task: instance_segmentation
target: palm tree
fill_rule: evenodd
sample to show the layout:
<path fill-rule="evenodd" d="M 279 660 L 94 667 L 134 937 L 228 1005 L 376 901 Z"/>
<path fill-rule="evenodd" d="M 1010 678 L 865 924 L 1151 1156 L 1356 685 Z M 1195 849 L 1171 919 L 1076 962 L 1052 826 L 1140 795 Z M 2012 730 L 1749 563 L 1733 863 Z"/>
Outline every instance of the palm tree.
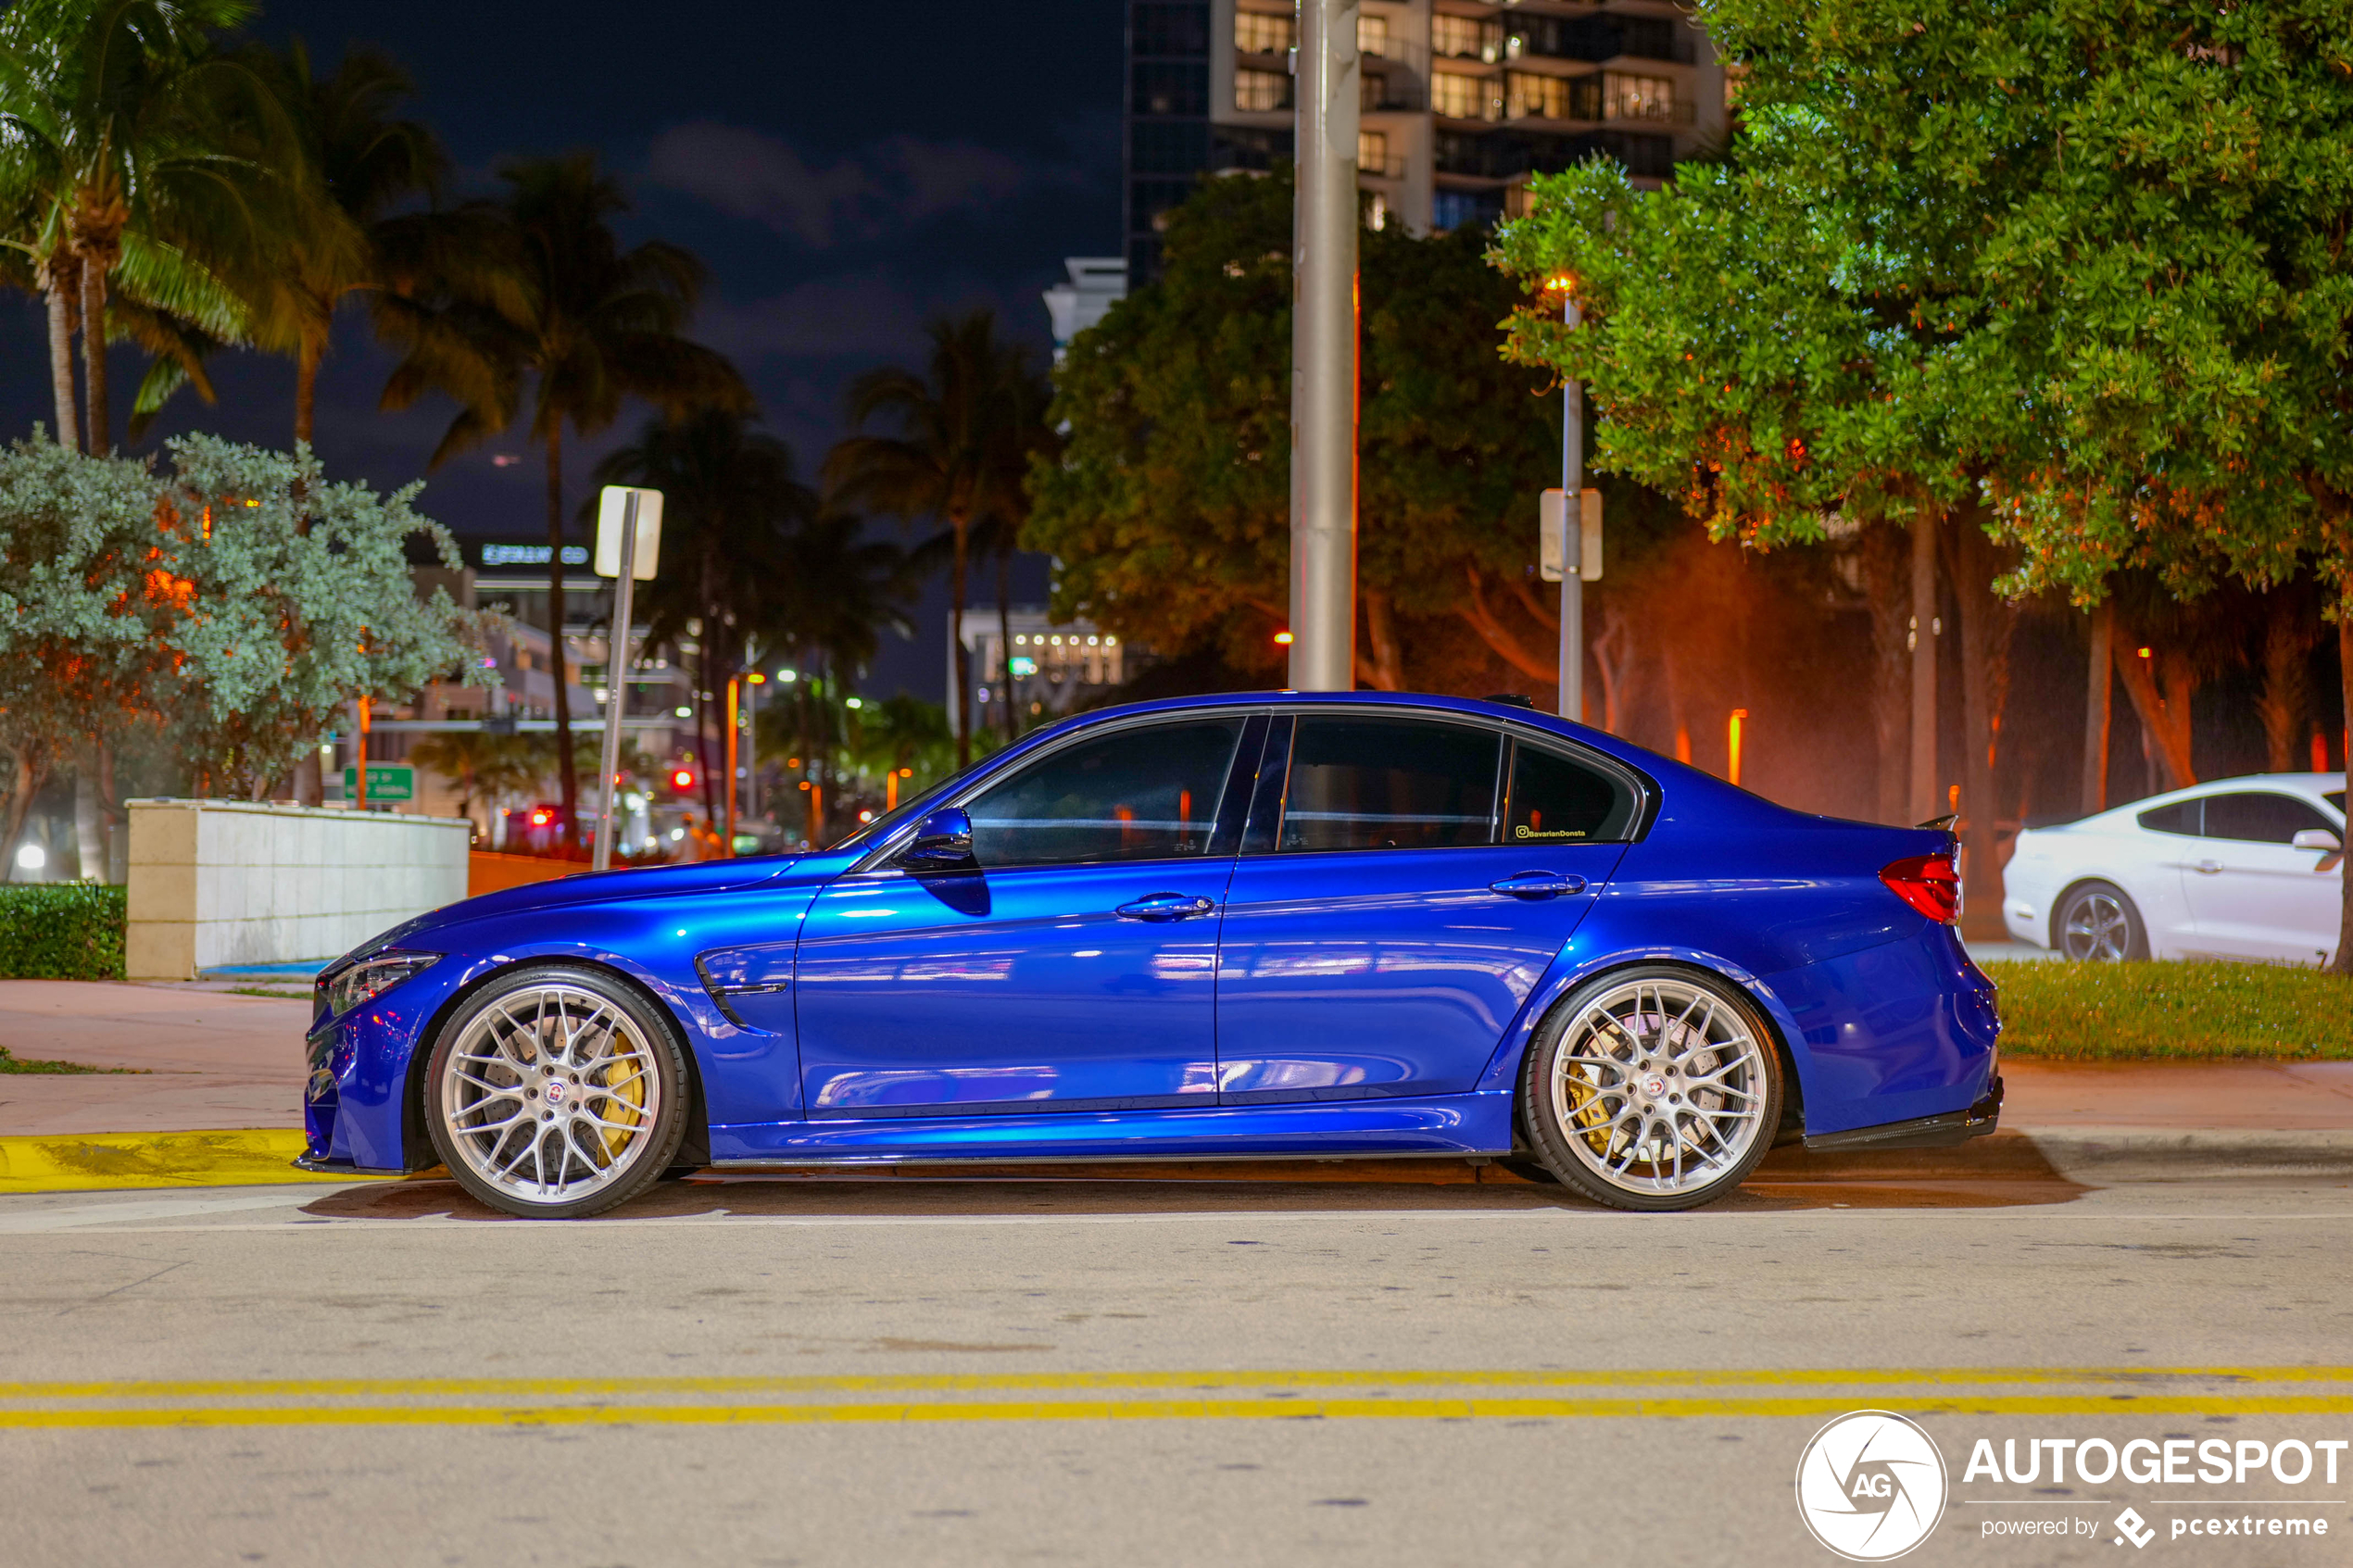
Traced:
<path fill-rule="evenodd" d="M 638 485 L 661 491 L 664 495 L 662 568 L 642 599 L 652 643 L 673 643 L 692 634 L 698 654 L 697 749 L 707 760 L 724 755 L 724 746 L 706 746 L 707 712 L 698 694 L 720 691 L 741 670 L 748 641 L 762 629 L 790 580 L 786 541 L 793 530 L 815 519 L 819 498 L 797 478 L 792 450 L 782 439 L 751 429 L 744 416 L 725 408 L 706 408 L 676 420 L 648 420 L 636 444 L 610 453 L 595 470 L 594 483 Z M 716 811 L 712 766 L 702 768 L 707 809 Z M 609 671 L 609 688 L 618 690 L 618 672 Z"/>
<path fill-rule="evenodd" d="M 1023 465 L 1009 460 L 1010 433 L 1020 425 L 1027 390 L 1035 380 L 1026 349 L 1000 338 L 992 311 L 981 307 L 958 320 L 936 321 L 928 330 L 933 345 L 925 372 L 892 367 L 866 373 L 851 384 L 847 411 L 854 434 L 836 445 L 824 470 L 830 498 L 845 508 L 869 508 L 907 520 L 929 516 L 945 523 L 949 547 L 959 764 L 971 760 L 969 653 L 959 633 L 965 606 L 972 529 L 977 523 L 1017 508 Z M 864 433 L 866 425 L 880 419 L 897 424 L 897 434 Z"/>
<path fill-rule="evenodd" d="M 676 417 L 699 408 L 749 409 L 752 399 L 724 357 L 682 335 L 705 279 L 701 264 L 684 248 L 656 240 L 624 251 L 609 222 L 629 204 L 618 182 L 599 170 L 591 153 L 510 163 L 499 173 L 510 188 L 503 198 L 384 223 L 379 239 L 389 292 L 375 295 L 377 331 L 405 352 L 380 400 L 386 409 L 405 408 L 431 390 L 450 395 L 460 408 L 430 460 L 434 465 L 510 425 L 521 411 L 526 375 L 534 383 L 530 434 L 545 447 L 551 644 L 561 653 L 563 630 L 562 433 L 566 424 L 584 438 L 611 425 L 626 398 L 636 396 Z M 571 740 L 567 671 L 560 667 L 554 687 L 566 823 L 578 822 L 578 781 Z"/>
<path fill-rule="evenodd" d="M 345 298 L 381 282 L 375 235 L 390 210 L 410 195 L 436 194 L 450 164 L 447 154 L 428 127 L 396 116 L 395 106 L 416 92 L 414 80 L 386 55 L 354 47 L 331 76 L 315 76 L 308 48 L 297 39 L 282 54 L 257 49 L 247 57 L 301 144 L 304 160 L 296 220 L 276 228 L 264 257 L 250 336 L 258 346 L 293 357 L 297 364 L 293 436 L 299 446 L 313 443 L 317 374 L 331 339 L 334 313 Z"/>
<path fill-rule="evenodd" d="M 244 64 L 213 49 L 210 32 L 242 24 L 256 9 L 247 0 L 34 0 L 13 7 L 0 24 L 0 182 L 12 193 L 21 224 L 7 243 L 25 256 L 47 303 L 52 387 L 60 443 L 103 452 L 111 447 L 107 355 L 110 326 L 120 325 L 209 396 L 197 357 L 209 343 L 242 338 L 245 310 L 224 279 L 266 225 L 258 211 L 276 194 L 265 168 L 299 168 Z M 71 340 L 78 328 L 82 340 L 87 420 L 75 419 Z"/>

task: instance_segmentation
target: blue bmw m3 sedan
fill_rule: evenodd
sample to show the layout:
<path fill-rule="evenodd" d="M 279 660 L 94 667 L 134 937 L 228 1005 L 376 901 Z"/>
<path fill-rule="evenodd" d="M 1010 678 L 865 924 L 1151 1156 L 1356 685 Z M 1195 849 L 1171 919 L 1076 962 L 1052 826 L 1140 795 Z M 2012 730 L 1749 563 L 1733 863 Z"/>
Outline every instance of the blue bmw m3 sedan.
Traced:
<path fill-rule="evenodd" d="M 1958 943 L 1952 836 L 1800 814 L 1599 732 L 1504 703 L 1405 695 L 1280 693 L 1155 702 L 1085 716 L 1037 733 L 821 852 L 577 877 L 472 898 L 397 926 L 321 973 L 308 1048 L 306 1169 L 398 1173 L 443 1164 L 472 1195 L 519 1216 L 585 1217 L 682 1171 L 983 1160 L 1485 1155 L 1622 1210 L 1684 1210 L 1730 1192 L 1778 1141 L 1818 1148 L 1935 1147 L 1992 1131 L 2001 1100 L 1994 988 Z"/>

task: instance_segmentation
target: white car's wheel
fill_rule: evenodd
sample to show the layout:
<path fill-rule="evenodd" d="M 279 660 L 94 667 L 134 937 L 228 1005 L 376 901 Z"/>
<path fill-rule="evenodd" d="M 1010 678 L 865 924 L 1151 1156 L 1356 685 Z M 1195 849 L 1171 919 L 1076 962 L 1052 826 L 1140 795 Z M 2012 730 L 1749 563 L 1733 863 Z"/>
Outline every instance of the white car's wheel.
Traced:
<path fill-rule="evenodd" d="M 635 990 L 599 971 L 573 966 L 535 966 L 504 977 L 471 998 L 444 1026 L 428 1065 L 426 1117 L 433 1142 L 455 1179 L 478 1199 L 524 1217 L 576 1218 L 605 1210 L 637 1194 L 665 1173 L 683 1143 L 687 1102 L 683 1058 L 671 1027 Z"/>
<path fill-rule="evenodd" d="M 1559 1181 L 1597 1201 L 1624 1210 L 1664 1210 L 1697 1207 L 1734 1190 L 1768 1151 L 1781 1117 L 1782 1068 L 1769 1027 L 1751 999 L 1719 978 L 1680 967 L 1646 966 L 1613 972 L 1582 987 L 1555 1008 L 1532 1044 L 1521 1078 L 1522 1115 L 1535 1152 Z"/>
<path fill-rule="evenodd" d="M 2068 959 L 2082 961 L 2117 962 L 2147 959 L 2148 949 L 2145 926 L 2136 907 L 2122 890 L 2107 882 L 2094 881 L 2076 884 L 2062 897 L 2054 923 L 2054 946 Z"/>

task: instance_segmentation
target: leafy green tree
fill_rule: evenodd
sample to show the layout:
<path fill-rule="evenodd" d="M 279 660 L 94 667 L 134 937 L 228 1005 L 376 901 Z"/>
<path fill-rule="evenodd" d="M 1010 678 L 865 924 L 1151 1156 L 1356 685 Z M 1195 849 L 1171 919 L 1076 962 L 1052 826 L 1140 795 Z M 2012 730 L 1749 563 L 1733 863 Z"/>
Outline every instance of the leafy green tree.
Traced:
<path fill-rule="evenodd" d="M 318 746 L 353 698 L 399 702 L 436 679 L 484 684 L 479 619 L 457 608 L 439 587 L 426 599 L 413 590 L 405 548 L 411 537 L 423 536 L 452 571 L 460 561 L 447 531 L 411 509 L 418 484 L 381 496 L 361 484 L 326 482 L 316 459 L 193 436 L 170 441 L 170 470 L 159 477 L 160 570 L 191 610 L 168 633 L 181 688 L 167 711 L 183 753 L 210 790 L 263 799 L 307 749 Z"/>
<path fill-rule="evenodd" d="M 854 433 L 828 454 L 824 473 L 828 501 L 840 508 L 875 510 L 907 520 L 929 517 L 947 525 L 951 615 L 960 625 L 965 606 L 973 530 L 993 519 L 1008 522 L 1026 510 L 1021 485 L 1030 456 L 1048 440 L 1026 348 L 1000 337 L 993 313 L 984 307 L 957 320 L 935 321 L 928 330 L 933 347 L 924 371 L 887 367 L 861 376 L 850 387 L 847 413 Z M 959 636 L 952 641 L 960 763 L 971 758 L 969 650 Z M 868 433 L 865 427 L 879 421 L 898 427 L 895 434 Z"/>
<path fill-rule="evenodd" d="M 242 339 L 246 307 L 224 279 L 253 246 L 276 194 L 269 167 L 300 167 L 247 69 L 213 46 L 212 33 L 245 22 L 256 9 L 245 0 L 24 0 L 0 18 L 0 185 L 18 224 L 8 243 L 26 257 L 47 303 L 52 390 L 60 442 L 102 454 L 111 446 L 107 354 L 111 329 L 119 323 L 165 360 L 157 389 L 188 378 L 209 397 L 199 358 L 206 345 Z M 71 341 L 78 325 L 82 340 L 87 421 L 75 419 Z"/>
<path fill-rule="evenodd" d="M 535 787 L 547 770 L 536 749 L 529 744 L 532 737 L 479 731 L 452 731 L 425 735 L 411 747 L 407 760 L 442 774 L 457 787 L 460 814 L 470 816 L 478 797 L 493 799 Z"/>
<path fill-rule="evenodd" d="M 583 438 L 608 428 L 632 396 L 678 417 L 699 408 L 748 410 L 752 399 L 735 369 L 722 355 L 683 335 L 705 278 L 701 263 L 680 246 L 655 240 L 623 250 L 610 222 L 629 205 L 621 184 L 585 154 L 510 163 L 500 172 L 509 188 L 503 198 L 386 223 L 378 233 L 388 292 L 376 295 L 378 332 L 404 351 L 381 399 L 385 408 L 404 408 L 432 390 L 448 395 L 460 408 L 431 459 L 436 464 L 513 424 L 531 383 L 530 433 L 545 449 L 551 644 L 561 657 L 564 617 L 562 436 L 567 424 Z M 554 699 L 566 823 L 579 822 L 566 672 L 559 670 Z"/>
<path fill-rule="evenodd" d="M 1060 558 L 1054 607 L 1171 653 L 1211 640 L 1240 669 L 1268 669 L 1288 614 L 1291 181 L 1287 169 L 1268 178 L 1207 181 L 1168 218 L 1164 278 L 1137 291 L 1069 347 L 1048 419 L 1069 427 L 1061 458 L 1033 467 L 1035 510 L 1024 542 Z M 1440 633 L 1465 634 L 1531 680 L 1552 683 L 1557 670 L 1545 611 L 1527 578 L 1536 538 L 1535 493 L 1559 481 L 1559 406 L 1541 377 L 1500 361 L 1494 327 L 1526 294 L 1483 264 L 1479 236 L 1463 232 L 1419 239 L 1395 227 L 1362 234 L 1363 364 L 1358 578 L 1365 635 L 1359 680 L 1395 690 Z"/>
<path fill-rule="evenodd" d="M 143 464 L 114 458 L 89 459 L 39 436 L 0 449 L 0 751 L 9 764 L 0 802 L 0 880 L 13 873 L 15 850 L 33 797 L 75 746 L 89 742 L 102 748 L 132 728 L 154 728 L 158 709 L 178 691 L 170 656 L 171 638 L 192 608 L 180 578 L 155 555 L 159 546 L 157 485 Z"/>

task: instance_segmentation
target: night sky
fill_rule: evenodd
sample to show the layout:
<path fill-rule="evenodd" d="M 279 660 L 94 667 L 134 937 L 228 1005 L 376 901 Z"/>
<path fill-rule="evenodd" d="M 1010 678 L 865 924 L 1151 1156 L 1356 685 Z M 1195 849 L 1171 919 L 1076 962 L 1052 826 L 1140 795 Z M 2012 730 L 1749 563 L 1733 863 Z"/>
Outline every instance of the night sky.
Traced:
<path fill-rule="evenodd" d="M 385 48 L 420 81 L 412 113 L 436 127 L 459 169 L 451 199 L 497 190 L 496 169 L 508 157 L 590 147 L 626 182 L 636 205 L 618 224 L 626 243 L 658 235 L 690 247 L 710 265 L 712 283 L 694 332 L 735 358 L 761 401 L 766 427 L 790 442 L 808 479 L 842 429 L 838 410 L 849 378 L 878 362 L 919 363 L 925 320 L 986 302 L 1043 357 L 1050 342 L 1039 292 L 1061 277 L 1063 256 L 1117 254 L 1122 7 L 1113 0 L 1025 0 L 1016 6 L 859 0 L 630 5 L 509 0 L 277 0 L 254 30 L 272 42 L 298 33 L 323 70 L 352 43 Z M 346 309 L 321 383 L 317 445 L 330 474 L 388 487 L 424 477 L 421 508 L 461 535 L 543 535 L 543 470 L 518 431 L 425 473 L 423 466 L 452 410 L 439 399 L 396 417 L 375 411 L 389 359 L 357 307 Z M 182 392 L 135 451 L 191 428 L 282 447 L 291 441 L 292 361 L 236 351 L 217 359 L 218 408 Z M 21 296 L 0 315 L 8 431 L 49 420 L 41 306 Z M 867 688 L 942 696 L 946 592 L 934 583 L 912 644 L 888 640 Z M 568 441 L 568 512 L 600 452 L 633 435 L 648 411 L 633 408 L 614 429 L 586 445 Z M 121 431 L 141 362 L 128 352 L 113 364 L 115 429 Z M 1019 596 L 1042 597 L 1043 563 L 1029 561 Z"/>

